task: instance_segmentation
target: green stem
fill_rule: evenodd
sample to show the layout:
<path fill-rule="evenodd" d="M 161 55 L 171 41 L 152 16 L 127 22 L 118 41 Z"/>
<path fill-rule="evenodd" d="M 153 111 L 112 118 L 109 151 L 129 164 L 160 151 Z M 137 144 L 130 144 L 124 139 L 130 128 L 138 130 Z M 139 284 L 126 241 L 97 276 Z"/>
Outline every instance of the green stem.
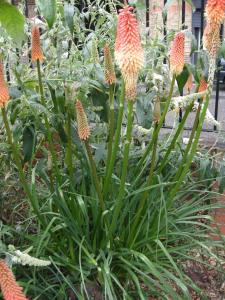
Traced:
<path fill-rule="evenodd" d="M 186 110 L 184 115 L 173 138 L 169 147 L 167 150 L 165 155 L 160 165 L 158 171 L 157 169 L 157 174 L 160 174 L 164 168 L 167 162 L 168 158 L 170 155 L 172 151 L 175 147 L 176 142 L 180 135 L 186 122 L 187 118 L 192 110 L 193 105 L 193 101 L 188 107 Z"/>
<path fill-rule="evenodd" d="M 178 191 L 187 173 L 192 162 L 193 158 L 196 153 L 200 136 L 202 131 L 203 123 L 206 115 L 210 97 L 212 92 L 213 83 L 215 68 L 215 61 L 212 61 L 209 70 L 209 74 L 208 85 L 206 93 L 206 98 L 204 101 L 204 105 L 202 109 L 200 108 L 204 99 L 201 99 L 196 115 L 195 122 L 193 123 L 197 124 L 195 129 L 196 131 L 194 142 L 189 140 L 189 142 L 191 146 L 191 150 L 189 156 L 186 157 L 186 160 L 183 165 L 181 163 L 180 165 L 181 173 L 178 169 L 179 175 L 180 173 L 178 180 L 172 188 L 168 195 L 168 198 L 166 202 L 166 212 L 172 206 L 174 198 Z M 158 224 L 159 220 L 157 217 L 156 220 L 152 225 L 152 229 L 154 232 L 156 225 L 158 228 Z M 165 210 L 163 210 L 160 216 L 161 220 L 165 214 Z M 195 126 L 194 124 L 193 127 Z"/>
<path fill-rule="evenodd" d="M 123 165 L 121 178 L 119 192 L 117 199 L 115 203 L 115 210 L 114 208 L 112 223 L 110 227 L 110 235 L 111 237 L 115 229 L 115 225 L 117 221 L 119 214 L 123 204 L 123 198 L 125 191 L 125 184 L 127 173 L 129 158 L 129 153 L 132 136 L 133 115 L 133 108 L 134 102 L 132 101 L 128 101 L 128 112 L 127 121 L 126 138 L 124 150 L 123 161 Z"/>
<path fill-rule="evenodd" d="M 61 182 L 61 178 L 60 173 L 58 167 L 58 162 L 54 147 L 52 137 L 50 125 L 47 117 L 45 113 L 44 115 L 44 118 L 46 129 L 50 152 L 52 156 L 53 162 L 53 164 L 58 182 Z M 37 60 L 38 82 L 39 80 L 39 90 L 41 98 L 41 104 L 46 108 L 47 108 L 46 106 L 44 94 L 41 71 L 40 62 L 41 61 Z"/>
<path fill-rule="evenodd" d="M 166 102 L 164 110 L 159 122 L 156 130 L 142 157 L 137 165 L 137 166 L 134 171 L 134 178 L 136 178 L 135 182 L 137 182 L 137 177 L 140 178 L 140 176 L 138 176 L 138 173 L 143 173 L 144 170 L 143 165 L 148 155 L 151 151 L 154 144 L 154 139 L 159 136 L 158 135 L 165 119 L 167 113 L 169 109 L 173 93 L 174 86 L 175 82 L 175 76 L 173 76 L 171 84 L 170 90 L 167 101 Z M 141 169 L 141 172 L 140 171 Z"/>
<path fill-rule="evenodd" d="M 181 172 L 182 174 L 183 166 L 185 163 L 191 147 L 192 145 L 193 140 L 198 126 L 199 121 L 199 117 L 201 112 L 202 103 L 203 99 L 201 99 L 197 110 L 196 115 L 193 126 L 189 140 L 183 156 L 176 174 L 174 178 L 174 181 L 176 181 L 179 179 Z"/>
<path fill-rule="evenodd" d="M 202 129 L 203 124 L 206 114 L 208 106 L 210 95 L 208 94 L 204 103 L 204 105 L 201 113 L 201 104 L 199 104 L 198 111 L 199 111 L 198 118 L 197 120 L 197 113 L 196 116 L 197 121 L 196 124 L 197 124 L 195 128 L 196 133 L 194 141 L 192 140 L 191 143 L 189 139 L 191 150 L 189 155 L 190 156 L 186 155 L 185 160 L 180 166 L 181 172 L 179 169 L 175 178 L 175 180 L 178 179 L 178 180 L 176 184 L 172 189 L 169 194 L 167 202 L 167 208 L 170 208 L 173 202 L 173 200 L 184 179 L 192 161 L 197 149 L 200 136 Z M 199 119 L 199 117 L 200 113 L 201 115 Z M 193 128 L 194 130 L 194 125 Z"/>
<path fill-rule="evenodd" d="M 125 94 L 125 90 L 124 81 L 122 84 L 120 98 L 119 106 L 119 110 L 117 122 L 117 126 L 116 130 L 114 143 L 112 151 L 112 153 L 109 164 L 107 167 L 106 173 L 106 177 L 104 185 L 104 194 L 103 192 L 104 198 L 106 198 L 109 190 L 109 188 L 111 181 L 112 174 L 115 162 L 118 149 L 119 145 L 121 131 L 123 115 L 124 108 Z"/>
<path fill-rule="evenodd" d="M 109 88 L 109 134 L 108 149 L 106 165 L 106 169 L 107 169 L 110 163 L 112 152 L 113 137 L 114 133 L 114 85 L 110 85 Z"/>
<path fill-rule="evenodd" d="M 26 194 L 29 199 L 33 209 L 36 214 L 41 222 L 44 223 L 43 217 L 40 215 L 39 210 L 38 202 L 35 195 L 32 195 L 31 189 L 30 188 L 26 180 L 21 161 L 19 152 L 17 146 L 14 142 L 7 115 L 5 108 L 6 107 L 2 107 L 2 111 L 3 121 L 5 126 L 6 132 L 8 139 L 8 143 L 10 144 L 13 154 L 14 160 L 18 170 L 19 176 L 20 181 L 24 190 Z"/>
<path fill-rule="evenodd" d="M 70 179 L 72 185 L 73 182 L 73 167 L 72 150 L 72 144 L 71 127 L 71 116 L 69 111 L 68 110 L 67 121 L 67 140 L 68 138 L 67 147 L 67 167 L 69 171 Z"/>
<path fill-rule="evenodd" d="M 131 239 L 132 237 L 132 243 L 134 242 L 134 238 L 133 240 L 132 235 L 134 231 L 137 227 L 141 217 L 147 198 L 148 198 L 149 190 L 146 190 L 143 195 L 138 207 L 137 212 L 135 215 L 135 218 L 133 224 L 131 228 L 130 233 L 128 240 L 128 244 L 130 244 Z M 147 179 L 146 187 L 150 187 L 152 185 L 153 179 L 153 175 L 156 162 L 157 145 L 158 141 L 158 135 L 156 135 L 155 139 L 154 137 L 154 142 L 152 155 L 152 159 L 149 173 L 148 180 Z M 157 132 L 158 125 L 157 121 L 155 124 L 154 131 L 155 132 Z"/>
<path fill-rule="evenodd" d="M 85 141 L 85 145 L 88 156 L 91 169 L 92 173 L 92 176 L 95 187 L 99 200 L 102 211 L 103 213 L 105 209 L 105 206 L 103 198 L 99 181 L 98 177 L 97 172 L 96 166 L 93 158 L 91 148 L 88 142 L 89 141 Z"/>

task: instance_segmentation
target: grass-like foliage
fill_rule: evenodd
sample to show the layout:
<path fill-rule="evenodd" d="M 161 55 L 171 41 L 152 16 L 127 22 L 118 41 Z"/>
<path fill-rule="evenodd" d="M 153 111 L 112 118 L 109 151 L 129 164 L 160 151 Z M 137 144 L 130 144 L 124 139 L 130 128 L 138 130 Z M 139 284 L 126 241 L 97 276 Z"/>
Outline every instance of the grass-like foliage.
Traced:
<path fill-rule="evenodd" d="M 210 235 L 214 231 L 210 224 L 210 212 L 219 205 L 210 201 L 219 195 L 212 188 L 215 178 L 220 175 L 217 169 L 211 169 L 211 162 L 206 166 L 206 158 L 210 161 L 210 156 L 196 154 L 204 120 L 207 115 L 212 88 L 219 40 L 211 38 L 214 47 L 200 52 L 196 66 L 184 63 L 184 48 L 185 32 L 169 33 L 167 38 L 168 44 L 172 40 L 170 54 L 164 38 L 151 39 L 142 32 L 145 41 L 141 42 L 136 18 L 141 17 L 126 6 L 117 17 L 115 1 L 108 1 L 106 5 L 98 1 L 91 4 L 81 12 L 71 4 L 54 3 L 54 11 L 43 1 L 40 12 L 50 18 L 47 22 L 39 20 L 41 40 L 37 20 L 32 32 L 31 61 L 25 55 L 31 43 L 26 43 L 16 51 L 6 33 L 2 32 L 9 55 L 3 55 L 3 62 L 12 67 L 8 73 L 9 85 L 5 82 L 2 68 L 0 76 L 0 102 L 5 135 L 1 143 L 4 170 L 10 170 L 10 178 L 18 185 L 18 178 L 25 194 L 21 193 L 21 204 L 26 208 L 22 220 L 22 230 L 5 227 L 2 232 L 0 248 L 1 254 L 11 257 L 5 245 L 14 238 L 14 244 L 24 250 L 31 246 L 32 256 L 50 260 L 52 264 L 43 270 L 18 269 L 28 295 L 35 299 L 92 299 L 93 291 L 100 294 L 99 299 L 146 299 L 150 296 L 162 299 L 191 299 L 190 291 L 195 290 L 200 296 L 201 290 L 185 271 L 185 261 L 196 260 L 191 253 L 195 250 L 216 258 L 211 246 L 222 247 L 222 242 L 212 242 Z M 179 109 L 183 110 L 183 119 L 175 124 L 170 136 L 162 136 L 161 131 L 166 115 L 171 108 L 179 119 Z M 194 109 L 195 117 L 188 144 L 184 146 L 181 138 L 187 118 Z M 191 94 L 190 75 L 195 84 L 196 92 Z M 187 81 L 189 95 L 180 96 Z M 204 76 L 206 83 L 205 88 L 198 90 Z M 221 173 L 220 193 L 223 189 L 224 181 Z M 30 23 L 26 36 L 31 37 Z M 114 65 L 114 55 L 119 67 Z M 27 58 L 30 63 L 22 63 Z M 115 43 L 115 56 L 112 50 Z M 208 264 L 200 259 L 199 263 Z M 30 211 L 25 202 L 30 204 Z"/>

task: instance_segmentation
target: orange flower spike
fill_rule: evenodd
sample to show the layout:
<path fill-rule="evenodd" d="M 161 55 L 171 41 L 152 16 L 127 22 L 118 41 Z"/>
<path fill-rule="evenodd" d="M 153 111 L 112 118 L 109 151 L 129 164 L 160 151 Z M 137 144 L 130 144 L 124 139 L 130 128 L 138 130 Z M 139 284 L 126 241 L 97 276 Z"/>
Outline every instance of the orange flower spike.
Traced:
<path fill-rule="evenodd" d="M 111 54 L 110 49 L 108 44 L 107 43 L 104 47 L 104 61 L 105 81 L 110 85 L 114 84 L 116 80 L 115 72 L 113 63 Z"/>
<path fill-rule="evenodd" d="M 89 138 L 90 134 L 90 129 L 88 123 L 87 117 L 81 102 L 78 100 L 77 99 L 76 106 L 77 124 L 78 130 L 78 134 L 80 139 L 85 141 L 86 140 Z"/>
<path fill-rule="evenodd" d="M 139 72 L 144 63 L 144 52 L 141 43 L 137 20 L 132 10 L 134 8 L 127 6 L 120 10 L 118 18 L 116 38 L 115 45 L 115 58 L 121 70 L 125 83 L 126 96 L 130 100 L 134 100 L 136 96 L 136 89 L 138 77 Z"/>
<path fill-rule="evenodd" d="M 204 77 L 202 77 L 200 81 L 200 82 L 198 90 L 199 94 L 201 92 L 204 92 L 207 88 L 207 83 Z"/>
<path fill-rule="evenodd" d="M 206 5 L 205 12 L 206 18 L 208 22 L 213 24 L 217 24 L 219 25 L 223 23 L 225 16 L 225 0 L 208 0 Z"/>
<path fill-rule="evenodd" d="M 4 71 L 3 64 L 0 60 L 0 107 L 2 107 L 8 102 L 9 98 L 10 98 L 7 84 L 4 77 Z"/>
<path fill-rule="evenodd" d="M 27 300 L 27 299 L 24 294 L 23 295 L 22 289 L 17 283 L 12 272 L 5 262 L 2 260 L 0 260 L 0 286 L 3 296 L 4 300 Z"/>
<path fill-rule="evenodd" d="M 192 91 L 193 83 L 193 78 L 192 74 L 190 74 L 187 81 L 185 85 L 186 90 L 190 93 L 191 89 Z"/>
<path fill-rule="evenodd" d="M 32 43 L 31 54 L 32 60 L 33 62 L 39 60 L 41 60 L 40 61 L 44 59 L 44 56 L 41 48 L 40 39 L 40 33 L 39 28 L 38 26 L 34 26 L 32 29 Z"/>
<path fill-rule="evenodd" d="M 180 32 L 176 34 L 171 46 L 170 57 L 170 68 L 173 74 L 177 76 L 178 75 L 183 71 L 184 65 L 184 50 L 185 40 L 185 36 L 183 32 Z"/>

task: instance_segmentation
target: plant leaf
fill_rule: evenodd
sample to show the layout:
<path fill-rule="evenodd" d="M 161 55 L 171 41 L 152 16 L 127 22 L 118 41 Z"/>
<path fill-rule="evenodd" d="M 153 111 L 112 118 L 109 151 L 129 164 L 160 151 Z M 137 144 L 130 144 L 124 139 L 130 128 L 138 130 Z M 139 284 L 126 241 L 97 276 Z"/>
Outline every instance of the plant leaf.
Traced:
<path fill-rule="evenodd" d="M 54 23 L 56 18 L 56 14 L 57 8 L 56 0 L 38 0 L 37 5 L 40 12 L 46 20 L 48 24 L 49 28 L 53 28 L 52 27 Z"/>
<path fill-rule="evenodd" d="M 35 129 L 33 125 L 30 125 L 25 127 L 23 133 L 23 149 L 24 159 L 24 163 L 31 160 L 34 150 L 36 140 Z"/>
<path fill-rule="evenodd" d="M 74 9 L 74 5 L 73 5 L 66 3 L 65 2 L 64 9 L 64 13 L 65 21 L 70 30 L 71 34 L 73 34 L 74 23 L 73 21 L 74 11 L 75 13 Z"/>
<path fill-rule="evenodd" d="M 187 66 L 185 65 L 183 70 L 181 74 L 176 77 L 179 90 L 180 93 L 184 92 L 183 91 L 183 89 L 187 81 L 189 76 L 189 72 Z"/>
<path fill-rule="evenodd" d="M 24 33 L 24 28 L 25 20 L 24 16 L 20 13 L 16 7 L 8 3 L 4 0 L 0 0 L 0 21 L 1 25 L 14 40 L 16 43 L 20 44 L 23 40 L 25 36 Z"/>

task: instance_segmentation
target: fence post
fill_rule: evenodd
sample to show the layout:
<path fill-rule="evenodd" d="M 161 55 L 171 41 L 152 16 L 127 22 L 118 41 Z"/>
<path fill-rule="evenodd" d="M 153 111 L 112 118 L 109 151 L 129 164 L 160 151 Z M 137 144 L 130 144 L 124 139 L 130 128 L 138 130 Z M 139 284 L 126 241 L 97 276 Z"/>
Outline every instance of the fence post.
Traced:
<path fill-rule="evenodd" d="M 150 17 L 149 15 L 150 11 L 149 13 L 150 4 L 150 0 L 146 0 L 146 27 L 149 28 L 150 22 L 149 24 L 149 19 Z"/>
<path fill-rule="evenodd" d="M 221 62 L 219 59 L 217 67 L 218 68 L 216 74 L 216 92 L 215 105 L 215 109 L 214 116 L 215 120 L 218 120 L 218 114 L 219 102 L 220 86 L 220 72 Z M 220 38 L 222 41 L 223 33 L 223 25 L 221 27 L 220 34 Z M 214 131 L 217 130 L 217 126 L 214 126 Z"/>
<path fill-rule="evenodd" d="M 185 0 L 182 0 L 182 28 L 184 31 L 185 27 L 185 18 L 186 8 L 186 4 Z M 182 120 L 182 115 L 183 117 L 182 110 L 180 107 L 179 112 L 179 122 L 183 121 Z M 183 95 L 183 89 L 180 94 L 182 97 Z"/>
<path fill-rule="evenodd" d="M 204 31 L 204 16 L 205 4 L 205 0 L 201 0 L 201 24 L 200 22 L 201 28 L 200 32 L 201 40 L 202 42 L 202 39 Z"/>
<path fill-rule="evenodd" d="M 29 1 L 25 0 L 25 12 L 24 12 L 26 17 L 28 18 L 29 16 L 29 11 L 28 2 Z"/>

